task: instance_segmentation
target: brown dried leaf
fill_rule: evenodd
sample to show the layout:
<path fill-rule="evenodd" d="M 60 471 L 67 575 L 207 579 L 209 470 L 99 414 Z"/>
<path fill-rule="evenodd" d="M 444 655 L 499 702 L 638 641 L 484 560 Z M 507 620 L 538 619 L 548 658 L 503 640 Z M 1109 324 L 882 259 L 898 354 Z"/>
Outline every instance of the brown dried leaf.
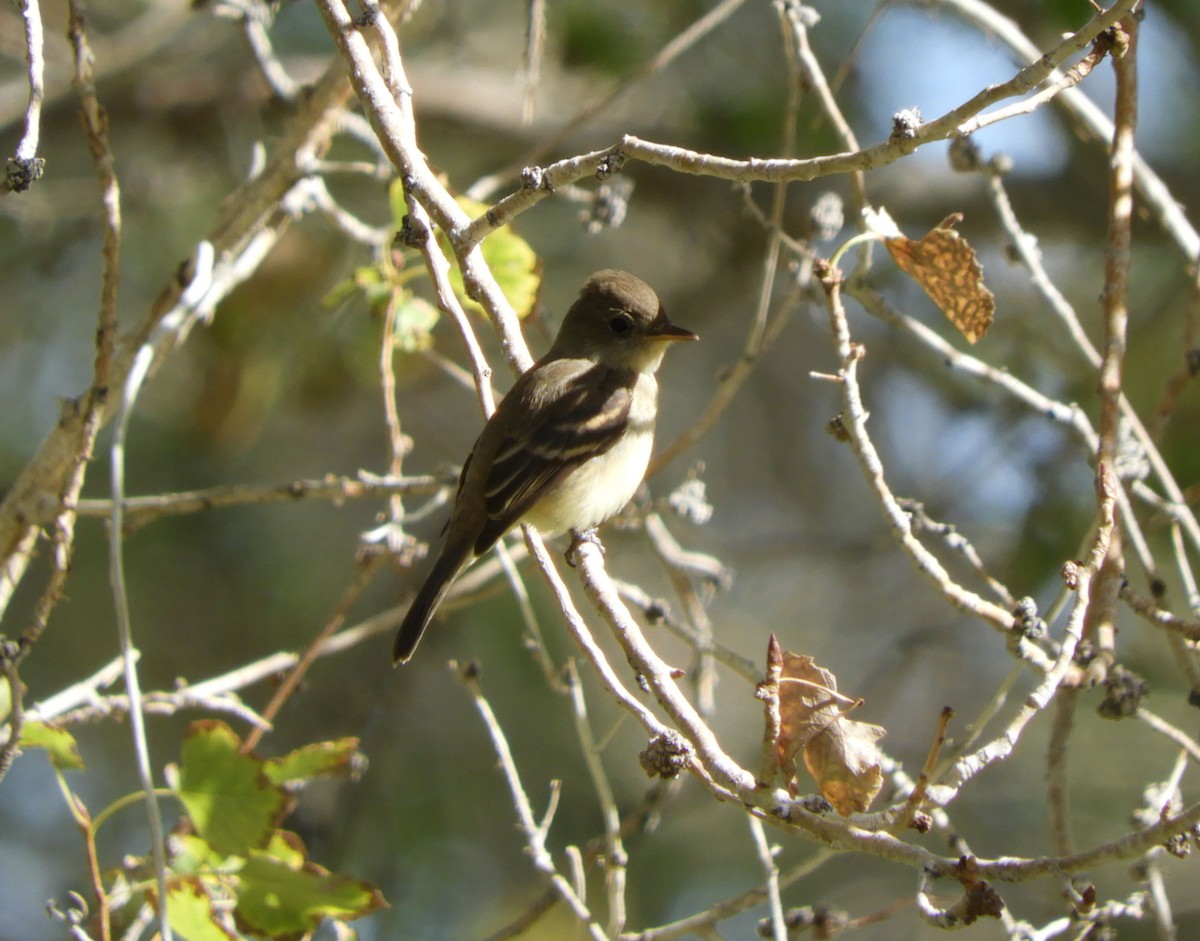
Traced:
<path fill-rule="evenodd" d="M 887 732 L 881 727 L 842 717 L 838 722 L 812 740 L 804 751 L 805 765 L 818 784 L 823 795 L 842 816 L 866 811 L 882 788 L 883 776 L 877 743 Z"/>
<path fill-rule="evenodd" d="M 915 279 L 970 343 L 974 343 L 984 336 L 993 321 L 995 306 L 994 294 L 983 284 L 983 270 L 974 251 L 964 238 L 953 228 L 963 217 L 956 213 L 949 216 L 918 241 L 899 235 L 883 239 L 885 246 L 899 267 Z"/>
<path fill-rule="evenodd" d="M 825 797 L 843 815 L 866 810 L 881 788 L 883 780 L 877 741 L 885 734 L 885 729 L 846 718 L 845 713 L 857 703 L 838 693 L 836 677 L 829 671 L 817 665 L 811 657 L 784 652 L 782 673 L 779 681 L 780 733 L 776 748 L 776 757 L 781 769 L 790 777 L 797 773 L 797 757 L 803 749 L 805 765 Z"/>

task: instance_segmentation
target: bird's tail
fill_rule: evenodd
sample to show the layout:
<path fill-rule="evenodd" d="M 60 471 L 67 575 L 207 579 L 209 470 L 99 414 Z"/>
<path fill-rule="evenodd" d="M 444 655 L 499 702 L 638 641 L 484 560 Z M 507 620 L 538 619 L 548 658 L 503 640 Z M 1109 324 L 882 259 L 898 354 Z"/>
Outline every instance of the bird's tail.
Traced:
<path fill-rule="evenodd" d="M 469 554 L 446 543 L 413 600 L 397 633 L 393 647 L 393 664 L 398 665 L 410 660 L 434 614 L 460 571 L 465 567 Z"/>

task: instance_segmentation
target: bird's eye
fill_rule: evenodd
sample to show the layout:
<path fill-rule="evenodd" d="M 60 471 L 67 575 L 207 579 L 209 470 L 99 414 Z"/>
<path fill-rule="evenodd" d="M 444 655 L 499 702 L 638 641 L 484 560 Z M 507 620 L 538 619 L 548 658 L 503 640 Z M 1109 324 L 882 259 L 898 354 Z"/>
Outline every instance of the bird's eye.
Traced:
<path fill-rule="evenodd" d="M 608 323 L 609 327 L 613 334 L 620 336 L 628 334 L 633 328 L 633 320 L 628 314 L 621 312 L 612 317 Z"/>

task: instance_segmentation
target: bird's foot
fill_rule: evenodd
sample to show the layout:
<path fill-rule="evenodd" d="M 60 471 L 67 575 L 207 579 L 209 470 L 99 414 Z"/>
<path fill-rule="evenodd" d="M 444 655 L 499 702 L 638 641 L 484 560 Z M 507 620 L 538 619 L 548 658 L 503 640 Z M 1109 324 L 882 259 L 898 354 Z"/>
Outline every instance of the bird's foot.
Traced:
<path fill-rule="evenodd" d="M 565 558 L 568 565 L 572 567 L 576 567 L 577 554 L 581 544 L 590 543 L 596 546 L 603 557 L 605 550 L 598 536 L 596 528 L 592 527 L 583 531 L 571 530 L 571 540 L 565 553 Z"/>

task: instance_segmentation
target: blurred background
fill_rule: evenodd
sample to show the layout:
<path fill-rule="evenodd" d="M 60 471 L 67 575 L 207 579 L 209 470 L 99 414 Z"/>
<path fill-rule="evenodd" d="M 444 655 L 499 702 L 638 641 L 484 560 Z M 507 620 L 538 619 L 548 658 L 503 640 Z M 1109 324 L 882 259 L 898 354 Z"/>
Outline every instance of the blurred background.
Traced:
<path fill-rule="evenodd" d="M 684 546 L 715 555 L 737 575 L 707 608 L 720 642 L 761 664 L 769 632 L 836 672 L 844 692 L 866 700 L 855 716 L 887 727 L 886 750 L 917 772 L 944 704 L 954 707 L 960 736 L 1014 666 L 998 634 L 948 608 L 899 551 L 850 451 L 825 430 L 841 406 L 837 387 L 809 374 L 837 370 L 824 307 L 800 304 L 714 430 L 649 483 L 658 498 L 699 472 L 715 511 L 709 523 L 668 522 Z M 392 907 L 356 924 L 362 938 L 454 939 L 487 936 L 541 895 L 482 725 L 445 662 L 476 660 L 536 807 L 545 807 L 550 780 L 563 781 L 552 846 L 584 842 L 603 830 L 567 707 L 523 649 L 516 603 L 503 591 L 436 624 L 412 665 L 394 672 L 385 635 L 316 665 L 259 750 L 272 755 L 320 738 L 360 736 L 366 772 L 310 786 L 289 822 L 323 866 L 377 883 Z M 377 367 L 380 321 L 361 300 L 322 301 L 373 256 L 318 214 L 299 219 L 259 269 L 148 383 L 132 427 L 128 456 L 129 494 L 386 472 L 390 457 Z M 247 175 L 260 142 L 270 153 L 293 109 L 273 99 L 239 30 L 219 4 L 96 0 L 88 6 L 101 100 L 108 110 L 125 217 L 120 316 L 131 329 L 211 226 L 220 203 Z M 1078 556 L 1095 514 L 1089 458 L 1073 435 L 969 378 L 850 304 L 851 328 L 870 353 L 859 374 L 890 485 L 969 537 L 997 579 L 1048 608 L 1059 589 L 1061 562 Z M 298 649 L 325 623 L 354 574 L 361 533 L 377 525 L 384 501 L 308 501 L 172 517 L 139 530 L 126 543 L 132 609 L 145 689 L 197 681 L 282 649 Z M 425 0 L 401 32 L 423 151 L 457 192 L 513 163 L 642 66 L 712 4 L 557 1 L 547 5 L 546 47 L 533 121 L 522 122 L 525 3 Z M 539 355 L 585 276 L 599 267 L 625 267 L 654 284 L 673 320 L 700 333 L 703 342 L 674 351 L 661 372 L 660 447 L 692 424 L 740 353 L 760 294 L 767 233 L 747 204 L 767 210 L 774 193 L 630 163 L 621 176 L 635 185 L 623 224 L 591 233 L 570 198 L 546 199 L 514 225 L 542 262 L 541 304 L 526 333 Z M 70 88 L 64 2 L 44 0 L 49 98 L 41 132 L 47 175 L 29 192 L 0 199 L 0 491 L 9 485 L 53 425 L 60 402 L 88 385 L 100 274 L 97 189 Z M 748 0 L 717 29 L 556 146 L 548 160 L 611 145 L 622 133 L 732 157 L 778 155 L 789 73 L 775 8 Z M 885 140 L 901 108 L 936 117 L 1017 70 L 1005 45 L 936 4 L 818 4 L 811 42 L 862 145 Z M 1009 253 L 980 175 L 952 172 L 942 143 L 867 175 L 867 194 L 915 238 L 955 211 L 997 297 L 996 325 L 973 354 L 1095 417 L 1095 376 Z M 1007 153 L 1013 207 L 1095 343 L 1099 337 L 1108 160 L 1050 105 L 976 135 L 985 158 Z M 762 882 L 743 816 L 686 781 L 652 834 L 630 841 L 630 927 L 677 919 Z M 44 905 L 88 886 L 80 844 L 43 754 L 20 757 L 0 788 L 0 939 L 61 938 Z M 1180 0 L 1153 4 L 1141 28 L 1139 147 L 1185 207 L 1196 201 L 1200 111 L 1200 7 Z M 1139 726 L 1097 720 L 1097 692 L 1083 695 L 1070 767 L 1077 841 L 1086 848 L 1124 834 L 1146 784 L 1169 774 L 1176 749 Z M 89 674 L 118 654 L 102 524 L 82 519 L 68 595 L 22 673 L 34 702 Z M 1155 224 L 1137 219 L 1126 394 L 1148 416 L 1180 359 L 1189 272 Z M 979 856 L 1048 854 L 1044 774 L 1048 720 L 1032 724 L 1015 755 L 974 780 L 953 807 L 959 830 Z M 402 429 L 415 442 L 404 471 L 425 474 L 462 460 L 482 424 L 474 396 L 427 355 L 397 355 Z M 827 904 L 860 918 L 912 897 L 916 874 L 875 859 L 836 857 L 786 893 L 787 904 Z M 1194 735 L 1197 717 L 1163 638 L 1131 618 L 1120 625 L 1119 657 L 1151 683 L 1152 708 Z M 71 778 L 93 811 L 137 787 L 127 726 L 108 722 L 76 730 L 89 772 Z M 648 786 L 635 758 L 644 737 L 588 680 L 584 685 L 621 808 L 633 806 Z M 283 3 L 270 34 L 290 75 L 311 82 L 329 66 L 333 45 L 313 5 Z M 722 672 L 713 724 L 730 753 L 753 767 L 761 744 L 761 709 L 746 681 Z M 20 13 L 0 6 L 2 149 L 14 152 L 26 95 Z M 1084 0 L 997 4 L 1044 50 L 1092 14 Z M 1182 486 L 1200 480 L 1200 393 L 1184 392 L 1162 444 Z M 670 585 L 640 533 L 608 530 L 608 570 L 670 600 Z M 965 347 L 924 294 L 877 251 L 872 281 L 898 307 Z M 374 225 L 390 226 L 386 180 L 338 176 L 329 185 L 343 205 Z M 1065 912 L 1059 883 L 1043 880 L 1002 889 L 1015 916 L 1041 924 Z M 785 230 L 812 239 L 811 208 L 827 194 L 851 195 L 841 177 L 788 187 Z M 144 816 L 127 808 L 104 829 L 101 858 L 146 852 Z M 843 149 L 809 95 L 799 111 L 799 157 Z M 395 605 L 415 578 L 396 571 L 377 578 L 350 621 Z M 173 761 L 190 714 L 149 720 L 155 767 Z M 47 571 L 40 558 L 0 627 L 10 638 L 23 631 Z M 855 936 L 893 940 L 934 936 L 909 907 Z M 550 648 L 562 659 L 571 651 L 540 577 L 528 578 Z M 1092 873 L 1104 898 L 1126 896 L 1137 882 L 1120 864 Z M 1181 939 L 1200 929 L 1195 893 L 1174 891 Z M 1112 68 L 1105 62 L 1081 87 L 1111 114 Z M 454 330 L 444 321 L 434 330 L 436 353 L 466 363 Z M 809 843 L 777 832 L 784 867 L 815 852 Z M 1170 860 L 1168 887 L 1196 886 L 1196 862 Z M 106 496 L 109 475 L 103 458 L 92 466 L 83 495 Z M 553 913 L 527 937 L 568 938 L 565 918 Z M 479 323 L 501 389 L 510 382 L 493 335 Z M 762 909 L 724 925 L 724 937 L 750 937 Z M 363 144 L 340 139 L 332 158 L 374 159 Z M 656 632 L 664 657 L 687 666 L 686 648 Z M 1156 938 L 1151 925 L 1124 921 L 1121 938 Z M 1154 549 L 1165 559 L 1166 527 L 1147 518 Z M 849 225 L 815 249 L 826 257 L 855 230 Z M 1168 571 L 1166 602 L 1183 611 L 1180 585 Z M 1004 937 L 993 921 L 969 929 L 971 938 Z M 785 271 L 772 289 L 777 310 L 790 289 Z M 442 522 L 432 517 L 412 529 L 431 540 Z M 1012 703 L 1034 683 L 1028 671 L 1016 683 Z M 245 692 L 260 707 L 270 688 Z"/>

